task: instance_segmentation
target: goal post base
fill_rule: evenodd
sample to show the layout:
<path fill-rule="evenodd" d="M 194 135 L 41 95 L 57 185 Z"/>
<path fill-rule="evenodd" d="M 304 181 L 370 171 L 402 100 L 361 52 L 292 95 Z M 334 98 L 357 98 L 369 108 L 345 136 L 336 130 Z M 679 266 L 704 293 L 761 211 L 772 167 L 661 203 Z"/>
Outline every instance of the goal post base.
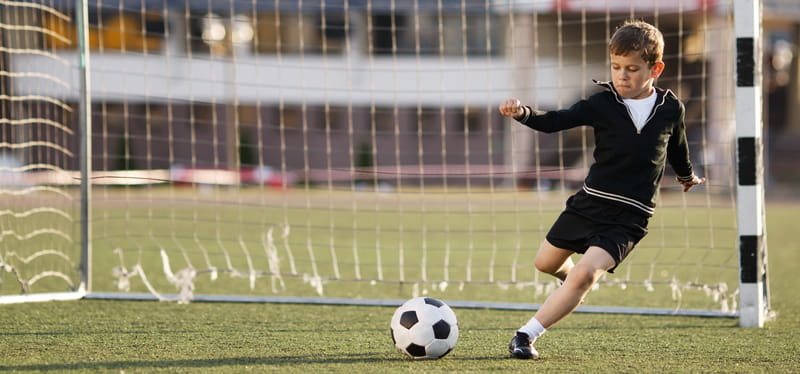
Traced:
<path fill-rule="evenodd" d="M 21 295 L 0 295 L 0 304 L 14 304 L 19 303 L 42 302 L 55 301 L 78 300 L 85 297 L 86 293 L 82 291 L 76 291 L 72 292 L 42 293 L 25 294 Z"/>
<path fill-rule="evenodd" d="M 775 315 L 769 308 L 769 301 L 766 294 L 766 287 L 761 283 L 743 283 L 740 285 L 741 303 L 740 311 L 741 315 L 739 327 L 763 327 L 765 323 L 774 319 Z"/>

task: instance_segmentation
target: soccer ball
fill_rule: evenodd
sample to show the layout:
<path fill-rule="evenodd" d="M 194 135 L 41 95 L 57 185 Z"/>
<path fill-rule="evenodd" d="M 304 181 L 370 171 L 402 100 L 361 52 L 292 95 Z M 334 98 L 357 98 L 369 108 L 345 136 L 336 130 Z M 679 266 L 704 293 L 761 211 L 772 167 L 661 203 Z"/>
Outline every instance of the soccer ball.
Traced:
<path fill-rule="evenodd" d="M 456 316 L 452 309 L 442 301 L 429 297 L 418 297 L 407 301 L 396 309 L 391 320 L 391 334 L 395 347 L 402 353 L 414 359 L 438 359 L 448 354 L 455 346 L 458 338 L 459 332 Z"/>

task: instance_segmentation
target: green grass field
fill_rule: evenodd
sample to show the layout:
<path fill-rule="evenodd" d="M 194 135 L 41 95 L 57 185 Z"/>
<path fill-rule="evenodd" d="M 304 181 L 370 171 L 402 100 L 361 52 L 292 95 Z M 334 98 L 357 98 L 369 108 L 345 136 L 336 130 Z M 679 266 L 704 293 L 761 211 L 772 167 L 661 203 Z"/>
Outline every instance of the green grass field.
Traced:
<path fill-rule="evenodd" d="M 772 306 L 778 317 L 763 328 L 739 328 L 733 318 L 717 318 L 574 314 L 552 328 L 536 343 L 542 357 L 535 362 L 507 359 L 506 346 L 513 331 L 530 317 L 531 312 L 464 309 L 457 309 L 461 334 L 456 350 L 440 361 L 410 362 L 394 350 L 388 333 L 393 307 L 367 307 L 271 304 L 194 303 L 186 305 L 170 303 L 90 300 L 0 305 L 0 372 L 53 372 L 166 373 L 199 372 L 229 373 L 254 372 L 482 372 L 486 371 L 592 373 L 598 372 L 641 373 L 800 373 L 800 300 L 794 266 L 800 265 L 800 238 L 796 231 L 799 205 L 781 202 L 768 205 L 768 234 Z"/>

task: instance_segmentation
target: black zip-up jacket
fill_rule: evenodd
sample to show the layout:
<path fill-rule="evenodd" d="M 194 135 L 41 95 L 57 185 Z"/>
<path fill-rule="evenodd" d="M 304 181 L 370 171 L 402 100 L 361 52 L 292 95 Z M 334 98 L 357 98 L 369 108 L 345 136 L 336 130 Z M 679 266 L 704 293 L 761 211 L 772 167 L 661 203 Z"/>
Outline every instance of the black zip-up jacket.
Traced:
<path fill-rule="evenodd" d="M 525 113 L 518 121 L 535 130 L 550 133 L 585 125 L 593 127 L 595 140 L 594 162 L 584 182 L 583 191 L 591 196 L 623 204 L 651 216 L 654 212 L 660 183 L 664 173 L 665 161 L 669 161 L 680 181 L 691 181 L 693 176 L 685 130 L 683 104 L 670 90 L 656 89 L 657 96 L 655 105 L 643 128 L 637 131 L 628 109 L 611 82 L 593 82 L 607 89 L 578 102 L 568 109 L 544 112 L 524 107 Z"/>

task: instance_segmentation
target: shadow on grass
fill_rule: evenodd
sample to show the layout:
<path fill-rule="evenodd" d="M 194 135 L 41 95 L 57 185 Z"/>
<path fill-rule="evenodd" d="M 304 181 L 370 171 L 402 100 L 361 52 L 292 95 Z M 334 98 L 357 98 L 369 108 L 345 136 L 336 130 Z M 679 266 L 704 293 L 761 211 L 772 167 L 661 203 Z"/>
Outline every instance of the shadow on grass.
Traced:
<path fill-rule="evenodd" d="M 9 371 L 44 371 L 98 370 L 151 369 L 197 369 L 223 367 L 252 366 L 276 366 L 280 367 L 287 366 L 294 367 L 305 364 L 359 364 L 396 362 L 401 363 L 414 361 L 402 356 L 388 357 L 385 354 L 355 354 L 344 357 L 292 356 L 268 357 L 236 357 L 209 359 L 192 359 L 153 361 L 141 360 L 131 360 L 46 364 L 14 365 L 0 365 L 0 372 Z M 488 361 L 510 359 L 507 355 L 499 354 L 476 357 L 450 357 L 445 359 L 449 361 Z"/>
<path fill-rule="evenodd" d="M 162 369 L 177 368 L 181 369 L 247 366 L 279 366 L 309 364 L 341 364 L 402 361 L 409 361 L 403 357 L 389 358 L 381 354 L 354 354 L 343 357 L 295 356 L 265 357 L 237 357 L 206 359 L 165 360 L 161 361 L 133 360 L 46 364 L 14 365 L 0 365 L 0 372 L 9 371 L 51 371 L 74 370 L 143 369 Z"/>

